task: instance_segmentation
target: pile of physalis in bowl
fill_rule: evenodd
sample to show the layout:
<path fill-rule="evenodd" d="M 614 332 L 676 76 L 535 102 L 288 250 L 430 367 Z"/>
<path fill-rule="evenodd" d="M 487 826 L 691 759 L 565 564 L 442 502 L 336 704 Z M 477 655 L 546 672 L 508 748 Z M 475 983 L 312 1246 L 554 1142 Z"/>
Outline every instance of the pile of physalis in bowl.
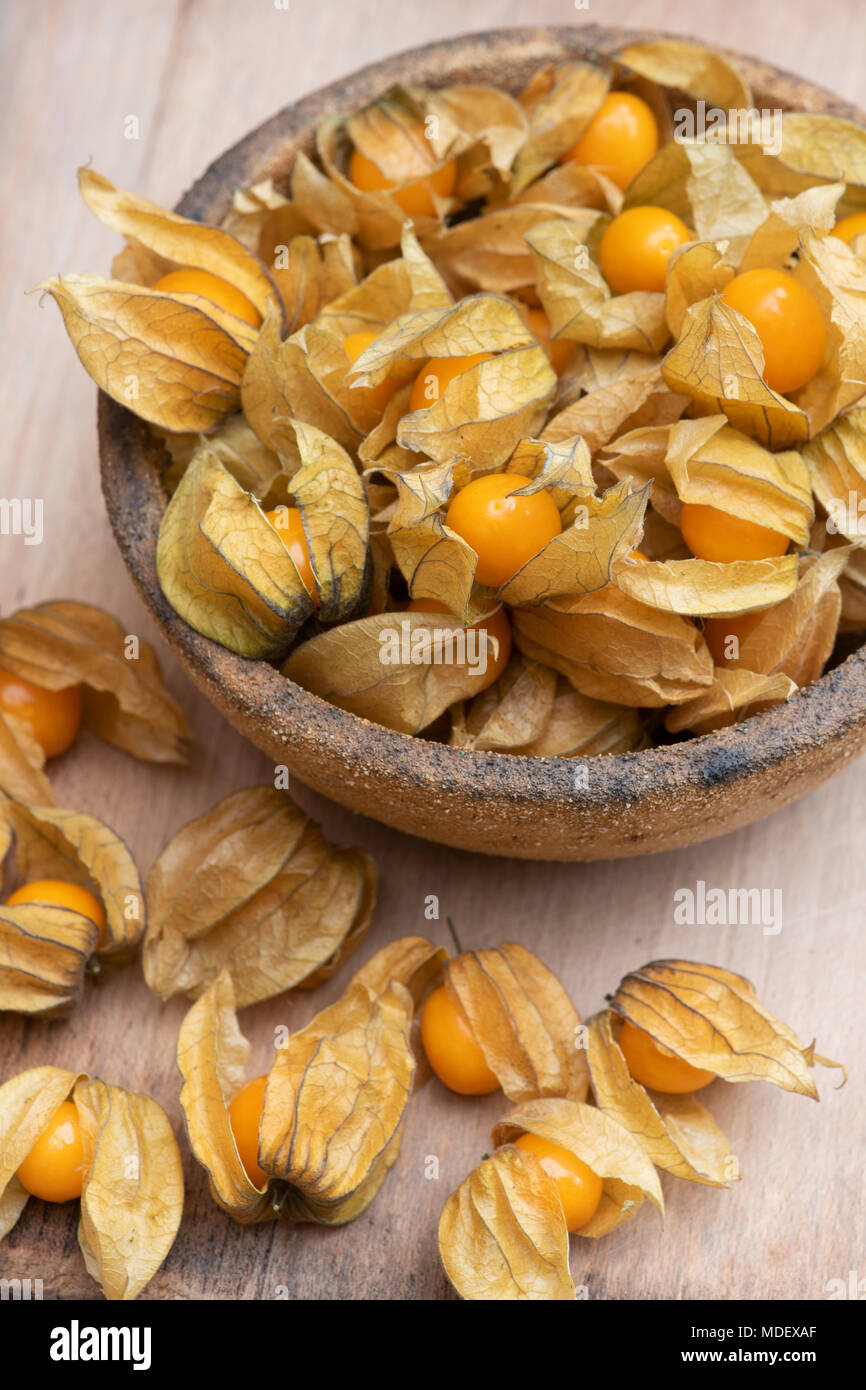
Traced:
<path fill-rule="evenodd" d="M 831 114 L 765 113 L 725 125 L 723 139 L 696 127 L 706 106 L 749 117 L 753 94 L 728 59 L 683 41 L 630 45 L 610 65 L 578 61 L 540 70 L 516 95 L 489 86 L 394 87 L 362 111 L 321 123 L 313 157 L 299 153 L 283 176 L 238 191 L 222 229 L 186 220 L 81 171 L 81 192 L 95 214 L 127 238 L 113 278 L 58 276 L 43 283 L 59 306 L 82 362 L 103 390 L 151 424 L 165 443 L 169 496 L 157 548 L 158 575 L 168 602 L 193 628 L 245 657 L 277 664 L 285 675 L 334 704 L 396 730 L 449 742 L 456 747 L 548 755 L 617 752 L 721 727 L 778 702 L 818 677 L 837 646 L 837 635 L 866 628 L 866 557 L 859 513 L 866 507 L 866 129 Z"/>

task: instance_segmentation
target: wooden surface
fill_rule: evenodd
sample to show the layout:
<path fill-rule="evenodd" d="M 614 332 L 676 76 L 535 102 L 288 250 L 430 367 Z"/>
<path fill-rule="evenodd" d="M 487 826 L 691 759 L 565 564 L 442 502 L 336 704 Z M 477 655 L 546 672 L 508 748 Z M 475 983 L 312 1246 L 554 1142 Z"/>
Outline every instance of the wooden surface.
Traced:
<path fill-rule="evenodd" d="M 536 21 L 642 25 L 689 32 L 758 54 L 863 103 L 866 32 L 860 0 L 725 0 L 592 0 L 588 11 L 550 0 L 402 0 L 289 0 L 285 11 L 268 0 L 93 0 L 7 1 L 0 14 L 1 89 L 16 126 L 0 170 L 6 229 L 1 245 L 0 329 L 6 352 L 0 394 L 5 441 L 0 494 L 44 498 L 45 540 L 39 548 L 0 536 L 1 611 L 51 597 L 74 597 L 108 605 L 131 631 L 153 640 L 155 634 L 112 545 L 97 482 L 94 389 L 75 359 L 54 309 L 22 292 L 54 271 L 105 270 L 116 242 L 76 198 L 75 168 L 87 160 L 113 180 L 169 205 L 222 149 L 289 100 L 384 54 L 450 33 Z M 362 842 L 381 864 L 382 892 L 374 930 L 354 964 L 397 935 L 422 931 L 446 941 L 446 912 L 474 947 L 513 938 L 532 948 L 559 974 L 583 1014 L 597 1010 L 625 971 L 655 957 L 677 955 L 720 963 L 750 976 L 763 1000 L 824 1053 L 847 1060 L 852 1079 L 838 1091 L 834 1073 L 820 1073 L 821 1105 L 765 1087 L 715 1084 L 705 1095 L 741 1162 L 743 1182 L 728 1192 L 665 1179 L 666 1229 L 648 1210 L 600 1243 L 572 1240 L 573 1274 L 594 1298 L 825 1298 L 827 1281 L 865 1275 L 862 1088 L 866 790 L 862 763 L 769 821 L 710 844 L 649 859 L 584 866 L 496 862 L 406 839 L 295 787 L 297 798 L 336 840 Z M 433 1082 L 412 1101 L 399 1160 L 369 1211 L 343 1230 L 237 1226 L 214 1206 L 183 1138 L 173 1047 L 185 1003 L 159 1004 L 133 964 L 101 987 L 93 986 L 71 1020 L 50 1024 L 0 1017 L 0 1080 L 41 1062 L 81 1069 L 153 1095 L 168 1109 L 183 1148 L 188 1200 L 178 1241 L 144 1296 L 164 1298 L 426 1299 L 450 1296 L 435 1248 L 441 1204 L 489 1145 L 489 1129 L 504 1108 L 502 1097 L 463 1101 Z M 166 681 L 187 710 L 198 737 L 188 770 L 140 765 L 86 735 L 52 770 L 58 802 L 100 815 L 129 841 L 144 874 L 172 832 L 234 788 L 272 778 L 272 766 L 223 723 L 162 651 Z M 77 1250 L 76 1211 L 31 1204 L 0 1250 L 0 1276 L 42 1278 L 46 1297 L 98 1297 Z M 674 892 L 703 878 L 710 886 L 782 889 L 784 926 L 773 936 L 754 926 L 684 927 L 673 924 Z M 244 1012 L 240 1022 L 254 1045 L 252 1074 L 267 1067 L 274 1026 L 298 1027 L 341 992 L 352 967 L 312 995 L 287 996 Z M 424 900 L 438 895 L 442 920 L 425 923 Z M 140 139 L 124 138 L 128 116 L 138 116 Z M 425 1179 L 425 1161 L 438 1158 L 439 1179 Z"/>

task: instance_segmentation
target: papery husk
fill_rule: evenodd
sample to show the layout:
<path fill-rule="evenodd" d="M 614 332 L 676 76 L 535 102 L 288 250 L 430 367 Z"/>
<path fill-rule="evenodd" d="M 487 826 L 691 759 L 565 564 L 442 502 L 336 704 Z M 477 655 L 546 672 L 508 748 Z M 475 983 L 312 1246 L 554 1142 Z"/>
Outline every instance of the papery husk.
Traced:
<path fill-rule="evenodd" d="M 646 741 L 643 726 L 636 711 L 586 697 L 573 688 L 556 671 L 516 654 L 499 680 L 468 704 L 454 707 L 449 742 L 453 747 L 483 751 L 496 751 L 535 757 L 577 757 L 629 751 Z"/>
<path fill-rule="evenodd" d="M 445 524 L 445 512 L 454 486 L 454 467 L 449 463 L 444 463 L 421 472 L 396 474 L 397 498 L 388 526 L 387 535 L 395 561 L 405 578 L 410 595 L 415 599 L 428 598 L 443 602 L 448 611 L 464 622 L 469 618 L 477 556 L 472 546 Z"/>
<path fill-rule="evenodd" d="M 375 423 L 374 415 L 362 411 L 361 419 L 351 419 L 342 383 L 349 368 L 348 358 L 338 339 L 311 324 L 282 342 L 276 318 L 270 313 L 263 323 L 259 338 L 248 360 L 241 385 L 241 398 L 245 417 L 263 444 L 280 456 L 290 476 L 300 465 L 291 432 L 286 433 L 280 422 L 294 417 L 310 423 L 323 430 L 344 448 L 355 448 L 362 435 Z M 329 393 L 328 386 L 333 378 L 337 397 Z M 317 371 L 323 373 L 324 382 L 318 379 Z M 363 407 L 359 397 L 354 404 Z"/>
<path fill-rule="evenodd" d="M 665 726 L 669 732 L 675 733 L 688 729 L 695 733 L 705 733 L 729 726 L 758 708 L 766 708 L 778 702 L 788 700 L 798 689 L 798 685 L 782 672 L 769 675 L 743 669 L 716 668 L 713 684 L 708 690 L 695 698 L 671 709 L 666 717 Z"/>
<path fill-rule="evenodd" d="M 317 129 L 317 146 L 325 151 L 325 170 L 319 169 L 303 151 L 298 151 L 293 164 L 290 179 L 291 199 L 296 213 L 308 221 L 312 229 L 329 234 L 356 237 L 360 223 L 359 208 L 388 228 L 389 246 L 397 243 L 404 215 L 390 199 L 385 204 L 374 195 L 359 194 L 333 164 L 332 154 L 336 152 L 340 127 L 340 118 L 329 118 Z"/>
<path fill-rule="evenodd" d="M 724 238 L 717 241 L 702 241 L 687 244 L 675 250 L 669 259 L 665 293 L 666 317 L 671 334 L 678 340 L 681 334 L 687 311 L 691 306 L 716 294 L 722 293 L 738 271 L 731 259 L 731 244 Z"/>
<path fill-rule="evenodd" d="M 2 905 L 0 909 L 0 1010 L 43 1017 L 57 1017 L 69 1011 L 80 1000 L 88 960 L 94 953 L 99 937 L 99 928 L 90 919 L 75 911 L 53 906 L 22 905 L 14 906 Z"/>
<path fill-rule="evenodd" d="M 833 1067 L 842 1065 L 815 1054 L 814 1043 L 804 1048 L 793 1032 L 757 1001 L 753 987 L 747 979 L 717 966 L 680 960 L 659 960 L 625 976 L 610 1001 L 611 1010 L 649 1034 L 654 1042 L 693 1066 L 711 1072 L 730 1082 L 765 1080 L 785 1090 L 819 1099 L 810 1068 L 816 1064 Z"/>
<path fill-rule="evenodd" d="M 574 221 L 587 235 L 597 221 L 596 212 L 581 206 L 564 206 L 554 201 L 541 201 L 542 191 L 538 192 L 539 201 L 525 201 L 526 196 L 532 192 L 531 188 L 515 203 L 493 208 L 476 218 L 444 228 L 425 241 L 425 248 L 450 284 L 461 289 L 503 294 L 531 287 L 535 282 L 535 268 L 533 258 L 525 239 L 526 233 L 540 222 L 562 218 Z M 574 164 L 561 167 L 563 171 L 576 170 L 582 177 L 588 190 L 597 185 L 597 181 L 588 170 Z"/>
<path fill-rule="evenodd" d="M 34 737 L 31 726 L 26 721 L 0 713 L 0 793 L 26 803 L 41 805 L 50 805 L 54 803 L 54 795 L 47 777 L 43 771 L 45 756 L 41 746 Z M 0 844 L 4 843 L 4 827 L 0 816 Z M 5 854 L 5 847 L 0 855 L 0 860 Z"/>
<path fill-rule="evenodd" d="M 726 1186 L 740 1176 L 739 1168 L 732 1168 L 730 1144 L 708 1111 L 691 1095 L 654 1095 L 632 1078 L 614 1035 L 613 1024 L 616 1018 L 608 1010 L 588 1020 L 587 1053 L 593 1095 L 599 1108 L 633 1134 L 655 1166 L 678 1177 L 712 1186 Z"/>
<path fill-rule="evenodd" d="M 390 942 L 371 957 L 353 976 L 351 985 L 363 986 L 378 995 L 383 994 L 393 983 L 398 983 L 408 991 L 417 1010 L 429 991 L 439 980 L 448 956 L 447 948 L 434 946 L 427 938 L 417 936 L 405 936 Z"/>
<path fill-rule="evenodd" d="M 679 530 L 681 507 L 666 460 L 670 437 L 670 427 L 666 425 L 652 425 L 637 428 L 621 435 L 602 450 L 598 463 L 619 481 L 631 479 L 634 486 L 651 485 L 650 504 L 665 521 Z"/>
<path fill-rule="evenodd" d="M 631 493 L 629 483 L 621 483 L 610 489 L 600 498 L 590 494 L 582 498 L 574 521 L 546 544 L 538 554 L 529 559 L 499 591 L 500 600 L 512 606 L 537 606 L 563 595 L 577 595 L 599 590 L 610 582 L 618 561 L 623 560 L 641 540 L 643 516 L 650 496 L 650 487 Z M 541 475 L 530 484 L 515 491 L 515 495 L 529 494 L 545 484 Z"/>
<path fill-rule="evenodd" d="M 207 271 L 232 284 L 246 296 L 264 318 L 269 300 L 276 302 L 273 283 L 259 259 L 223 229 L 184 218 L 132 193 L 116 188 L 109 180 L 87 167 L 79 168 L 79 191 L 90 209 L 104 223 L 134 243 L 138 243 L 164 262 L 157 278 L 175 268 L 195 268 Z"/>
<path fill-rule="evenodd" d="M 172 461 L 163 475 L 163 480 L 170 494 L 174 492 L 186 469 L 205 440 L 209 449 L 223 464 L 242 488 L 262 500 L 287 480 L 284 464 L 277 453 L 261 442 L 241 412 L 230 416 L 206 437 L 199 434 L 160 436 Z"/>
<path fill-rule="evenodd" d="M 18 1169 L 50 1122 L 60 1105 L 69 1097 L 81 1075 L 52 1066 L 47 1065 L 30 1069 L 6 1081 L 0 1088 L 0 1241 L 14 1227 L 30 1196 L 16 1176 Z"/>
<path fill-rule="evenodd" d="M 293 206 L 290 199 L 275 186 L 273 178 L 269 177 L 254 184 L 235 190 L 232 196 L 231 207 L 221 220 L 220 226 L 249 250 L 255 252 L 258 247 L 263 224 L 273 212 L 290 209 L 294 219 L 290 222 L 291 236 L 310 231 L 312 226 Z"/>
<path fill-rule="evenodd" d="M 183 1081 L 180 1097 L 192 1153 L 208 1174 L 210 1190 L 215 1202 L 242 1224 L 275 1219 L 274 1193 L 269 1190 L 269 1183 L 260 1191 L 250 1180 L 240 1158 L 230 1124 L 228 1105 L 244 1084 L 250 1045 L 238 1027 L 232 978 L 228 970 L 222 970 L 186 1014 L 178 1035 L 177 1062 Z"/>
<path fill-rule="evenodd" d="M 83 1144 L 89 1161 L 82 1192 L 78 1236 L 88 1273 L 100 1284 L 107 1300 L 127 1301 L 135 1299 L 163 1263 L 175 1239 L 182 1216 L 184 1189 L 180 1153 L 167 1115 L 151 1097 L 130 1092 L 100 1080 L 78 1080 L 73 1097 L 81 1122 Z"/>
<path fill-rule="evenodd" d="M 797 276 L 819 303 L 827 323 L 827 344 L 823 363 L 817 374 L 796 394 L 797 404 L 807 415 L 811 436 L 815 436 L 840 415 L 863 399 L 866 387 L 866 264 L 839 237 L 819 235 L 804 228 Z"/>
<path fill-rule="evenodd" d="M 291 477 L 291 493 L 300 512 L 317 592 L 318 617 L 323 622 L 337 622 L 349 619 L 367 604 L 370 573 L 369 538 L 369 509 L 364 484 L 351 458 L 339 444 L 317 428 L 293 419 L 283 427 L 294 432 L 302 467 Z"/>
<path fill-rule="evenodd" d="M 511 748 L 512 753 L 535 757 L 585 757 L 628 752 L 647 745 L 648 739 L 641 719 L 636 710 L 608 702 L 591 699 L 572 687 L 563 677 L 559 677 L 555 698 L 547 722 L 538 736 L 532 742 Z"/>
<path fill-rule="evenodd" d="M 429 270 L 421 287 L 415 281 L 420 254 L 420 247 L 417 256 L 410 252 L 388 260 L 371 270 L 359 284 L 345 292 L 324 308 L 318 317 L 319 325 L 342 337 L 361 330 L 380 333 L 398 317 L 408 311 L 418 290 L 429 287 Z M 401 252 L 420 245 L 409 223 L 405 225 L 401 237 Z M 431 267 L 428 257 L 424 256 L 423 261 Z"/>
<path fill-rule="evenodd" d="M 299 464 L 293 440 L 285 436 L 278 423 L 281 418 L 294 417 L 318 427 L 349 451 L 357 448 L 362 438 L 380 422 L 382 409 L 370 400 L 368 392 L 353 387 L 350 377 L 353 370 L 342 339 L 358 331 L 382 331 L 394 318 L 408 310 L 412 295 L 412 281 L 404 258 L 386 263 L 325 306 L 315 319 L 281 341 L 279 323 L 273 313 L 266 318 L 244 373 L 241 388 L 243 409 L 253 429 L 267 446 L 280 453 L 290 474 Z"/>
<path fill-rule="evenodd" d="M 817 437 L 802 447 L 801 454 L 808 469 L 814 494 L 828 514 L 828 527 L 832 526 L 833 531 L 856 543 L 862 544 L 866 531 L 866 408 L 851 410 L 819 433 Z"/>
<path fill-rule="evenodd" d="M 603 387 L 650 373 L 660 366 L 662 359 L 659 355 L 633 350 L 599 349 L 581 346 L 569 373 L 570 378 L 583 392 L 590 393 Z"/>
<path fill-rule="evenodd" d="M 634 178 L 624 197 L 623 210 L 646 205 L 660 206 L 679 217 L 690 228 L 694 228 L 697 243 L 723 238 L 727 241 L 749 238 L 767 217 L 767 205 L 759 185 L 736 155 L 736 148 L 732 145 L 683 138 L 665 144 Z"/>
<path fill-rule="evenodd" d="M 84 687 L 83 723 L 106 741 L 146 761 L 183 762 L 187 759 L 184 741 L 191 736 L 185 713 L 165 688 L 154 651 L 146 641 L 137 638 L 137 656 L 127 655 L 129 636 L 118 621 L 98 607 L 71 601 L 56 601 L 21 609 L 0 621 L 0 666 L 21 677 L 53 691 L 81 681 Z"/>
<path fill-rule="evenodd" d="M 688 620 L 631 598 L 613 583 L 593 593 L 574 598 L 561 598 L 535 609 L 520 609 L 513 614 L 514 643 L 525 655 L 557 669 L 577 690 L 591 698 L 628 706 L 657 708 L 691 699 L 713 683 L 713 661 L 699 630 Z"/>
<path fill-rule="evenodd" d="M 542 488 L 547 489 L 559 510 L 563 524 L 571 524 L 575 511 L 575 500 L 582 502 L 595 491 L 595 480 L 589 448 L 580 436 L 570 435 L 562 441 L 527 438 L 520 442 L 508 462 L 508 471 L 525 477 L 533 483 L 535 490 Z"/>
<path fill-rule="evenodd" d="M 708 506 L 787 536 L 799 547 L 807 545 L 814 512 L 809 472 L 797 450 L 771 453 L 752 439 L 728 426 L 725 415 L 677 422 L 670 429 L 665 461 L 681 502 Z"/>
<path fill-rule="evenodd" d="M 394 84 L 378 98 L 345 119 L 345 130 L 353 146 L 374 163 L 388 180 L 398 187 L 429 175 L 453 148 L 455 137 L 454 129 L 442 129 L 438 121 L 429 123 L 430 136 L 425 128 L 425 117 L 428 113 L 428 93 L 422 88 Z"/>
<path fill-rule="evenodd" d="M 579 1044 L 581 1020 L 559 980 L 532 952 L 513 942 L 491 949 L 465 952 L 447 962 L 444 987 L 452 999 L 459 1003 L 490 1070 L 495 1074 L 505 1094 L 515 1103 L 540 1096 L 584 1099 L 589 1085 L 585 1056 Z"/>
<path fill-rule="evenodd" d="M 408 311 L 398 316 L 357 359 L 350 371 L 360 388 L 379 384 L 397 368 L 418 369 L 430 358 L 468 356 L 480 350 L 498 353 L 532 345 L 535 337 L 514 302 L 505 296 L 490 294 L 470 295 L 453 304 L 443 282 L 439 281 L 439 288 L 424 295 L 420 306 L 415 295 Z M 463 378 L 446 386 L 446 394 Z M 428 262 L 428 274 L 434 270 Z"/>
<path fill-rule="evenodd" d="M 767 610 L 756 625 L 739 644 L 739 656 L 731 665 L 767 675 L 782 673 L 802 688 L 819 677 L 833 649 L 841 608 L 841 599 L 838 582 L 851 553 L 849 547 L 837 547 L 817 556 L 804 556 L 800 562 L 800 577 L 796 591 L 783 603 Z"/>
<path fill-rule="evenodd" d="M 571 62 L 539 69 L 519 97 L 529 117 L 529 129 L 527 137 L 515 160 L 510 190 L 513 197 L 563 157 L 577 142 L 600 107 L 610 85 L 610 72 L 596 64 L 585 62 Z"/>
<path fill-rule="evenodd" d="M 136 865 L 125 842 L 101 820 L 81 812 L 51 807 L 36 808 L 8 801 L 4 808 L 15 835 L 17 867 L 22 880 L 58 879 L 76 884 L 95 894 L 104 907 L 106 922 L 96 953 L 103 962 L 125 958 L 133 952 L 144 932 L 146 915 L 143 889 Z M 50 919 L 50 909 L 46 909 L 46 924 Z"/>
<path fill-rule="evenodd" d="M 569 1269 L 568 1235 L 557 1190 L 535 1155 L 507 1146 L 483 1161 L 446 1201 L 440 1218 L 438 1236 L 440 1255 L 448 1278 L 463 1299 L 481 1301 L 574 1301 L 575 1290 Z"/>
<path fill-rule="evenodd" d="M 395 189 L 369 192 L 356 188 L 346 175 L 352 144 L 343 116 L 329 116 L 322 121 L 317 130 L 317 152 L 325 177 L 306 160 L 296 159 L 292 179 L 292 195 L 302 211 L 324 230 L 348 233 L 362 248 L 385 252 L 398 245 L 404 223 L 410 219 L 391 194 L 420 177 L 417 173 L 399 181 Z M 424 231 L 437 225 L 438 218 L 425 217 L 414 218 L 417 229 Z M 437 166 L 436 161 L 431 162 L 428 151 L 422 177 L 431 174 Z M 433 192 L 434 206 L 439 205 L 444 212 L 452 205 L 450 200 L 442 200 Z M 360 121 L 365 113 L 361 112 L 351 119 Z M 420 143 L 415 151 L 422 156 Z"/>
<path fill-rule="evenodd" d="M 781 152 L 770 161 L 766 156 L 754 163 L 766 176 L 771 171 L 778 181 L 788 175 L 785 191 L 800 191 L 814 180 L 845 181 L 855 202 L 849 211 L 855 211 L 863 202 L 863 189 L 866 184 L 866 137 L 862 126 L 853 121 L 830 114 L 787 111 L 782 115 Z M 747 151 L 750 158 L 754 158 L 753 152 Z"/>
<path fill-rule="evenodd" d="M 479 671 L 473 672 L 469 663 L 446 659 L 449 653 L 460 656 L 463 628 L 445 614 L 385 612 L 336 627 L 299 645 L 283 665 L 281 672 L 300 685 L 345 710 L 404 733 L 419 733 L 439 717 L 451 704 L 479 693 L 486 671 L 480 671 L 483 654 L 479 646 Z M 494 657 L 493 640 L 482 631 L 477 637 Z M 386 651 L 393 651 L 400 659 L 384 664 L 381 658 Z M 420 659 L 412 662 L 413 649 Z"/>
<path fill-rule="evenodd" d="M 733 427 L 773 450 L 789 448 L 809 436 L 809 422 L 803 410 L 786 398 L 772 391 L 763 380 L 764 355 L 758 334 L 746 319 L 716 296 L 693 304 L 686 312 L 679 339 L 665 359 L 662 372 L 671 390 L 690 395 L 702 414 L 724 413 Z"/>
<path fill-rule="evenodd" d="M 482 196 L 508 177 L 515 156 L 525 141 L 528 127 L 524 109 L 513 96 L 492 86 L 456 84 L 437 91 L 424 91 L 424 102 L 432 148 L 439 157 L 447 153 L 458 153 L 458 197 L 463 200 Z"/>
<path fill-rule="evenodd" d="M 512 193 L 507 206 L 518 207 L 524 204 L 550 207 L 556 211 L 550 215 L 573 217 L 579 222 L 591 225 L 593 211 L 605 210 L 613 214 L 619 212 L 622 201 L 622 192 L 597 169 L 569 160 L 555 165 L 516 194 Z"/>
<path fill-rule="evenodd" d="M 399 1151 L 406 1105 L 411 1094 L 416 1065 L 410 1038 L 416 998 L 430 972 L 438 969 L 440 952 L 419 938 L 407 938 L 387 946 L 356 975 L 341 998 L 281 1045 L 269 1074 L 260 1131 L 259 1161 L 266 1172 L 288 1185 L 281 1210 L 291 1220 L 338 1226 L 357 1217 L 374 1197 Z"/>
<path fill-rule="evenodd" d="M 555 1099 L 529 1099 L 507 1114 L 494 1128 L 491 1139 L 496 1146 L 510 1143 L 522 1133 L 532 1133 L 566 1149 L 587 1164 L 603 1181 L 602 1197 L 595 1214 L 576 1234 L 597 1239 L 634 1217 L 645 1198 L 652 1202 L 663 1217 L 664 1203 L 658 1175 L 644 1149 L 632 1133 L 606 1112 L 576 1099 Z"/>
<path fill-rule="evenodd" d="M 70 1098 L 79 1114 L 83 1149 L 83 1178 L 78 1238 L 88 1273 L 98 1282 L 107 1300 L 134 1300 L 164 1262 L 179 1229 L 183 1204 L 183 1180 L 179 1150 L 166 1114 L 154 1100 L 52 1065 L 24 1071 L 0 1087 L 0 1240 L 12 1229 L 30 1196 L 14 1175 L 63 1102 Z"/>
<path fill-rule="evenodd" d="M 799 253 L 801 238 L 808 229 L 825 234 L 831 231 L 835 224 L 839 199 L 844 193 L 844 184 L 836 183 L 808 189 L 794 197 L 778 199 L 770 202 L 767 218 L 754 232 L 739 262 L 738 271 L 742 273 L 752 269 L 767 267 L 782 269 L 790 267 L 791 258 Z"/>
<path fill-rule="evenodd" d="M 558 675 L 552 669 L 524 659 L 517 653 L 497 681 L 465 707 L 461 705 L 455 708 L 449 742 L 454 747 L 479 751 L 510 751 L 541 737 L 552 715 Z"/>
<path fill-rule="evenodd" d="M 174 609 L 195 630 L 243 656 L 270 659 L 285 652 L 314 605 L 284 543 L 251 495 L 245 492 L 207 445 L 203 445 L 186 471 L 163 516 L 157 546 L 157 571 L 163 594 Z"/>
<path fill-rule="evenodd" d="M 317 238 L 310 235 L 295 235 L 283 241 L 282 218 L 278 215 L 269 217 L 263 228 L 258 252 L 269 266 L 280 295 L 288 330 L 290 334 L 316 318 L 327 305 L 356 285 L 357 276 L 351 239 L 344 234 L 338 237 L 325 234 Z"/>
<path fill-rule="evenodd" d="M 671 391 L 663 379 L 660 366 L 636 375 L 619 379 L 588 392 L 556 414 L 544 428 L 541 438 L 554 443 L 579 434 L 593 454 L 621 434 L 642 427 L 667 425 L 679 419 L 690 401 L 689 396 Z"/>
<path fill-rule="evenodd" d="M 657 84 L 675 89 L 724 110 L 752 107 L 752 94 L 747 80 L 735 64 L 721 54 L 705 46 L 681 39 L 663 39 L 645 43 L 630 44 L 618 51 L 617 59 L 635 72 Z"/>
<path fill-rule="evenodd" d="M 635 292 L 614 296 L 597 266 L 590 258 L 585 236 L 577 225 L 565 219 L 554 219 L 538 224 L 525 234 L 535 260 L 537 292 L 551 325 L 551 336 L 555 339 L 562 337 L 594 348 L 629 350 L 652 354 L 660 352 L 669 338 L 663 293 Z"/>
<path fill-rule="evenodd" d="M 798 556 L 793 554 L 763 560 L 720 563 L 695 558 L 669 561 L 651 561 L 636 565 L 622 564 L 616 568 L 614 583 L 636 601 L 672 613 L 693 616 L 719 616 L 761 609 L 770 604 L 777 604 L 790 597 L 797 587 Z"/>
<path fill-rule="evenodd" d="M 840 632 L 860 631 L 866 626 L 866 549 L 859 545 L 850 555 L 845 568 L 839 580 L 841 600 Z"/>
<path fill-rule="evenodd" d="M 248 353 L 255 341 L 257 331 L 211 304 L 206 313 L 201 296 L 172 295 L 121 281 L 90 275 L 67 275 L 47 278 L 34 288 L 50 293 L 60 309 L 68 335 L 86 371 L 107 395 L 142 418 L 170 431 L 209 431 L 240 406 L 240 385 Z"/>
<path fill-rule="evenodd" d="M 380 421 L 360 443 L 357 450 L 359 464 L 368 472 L 374 470 L 388 476 L 401 472 L 411 472 L 420 466 L 421 470 L 426 466 L 423 460 L 419 464 L 414 452 L 396 444 L 398 426 L 404 414 L 408 412 L 412 383 L 408 381 L 405 386 L 397 390 L 387 405 Z"/>
<path fill-rule="evenodd" d="M 149 925 L 144 944 L 143 965 L 147 985 L 164 999 L 180 992 L 194 998 L 202 995 L 224 968 L 231 971 L 238 1008 L 296 987 L 340 953 L 341 960 L 360 944 L 370 926 L 375 902 L 377 873 L 373 862 L 361 849 L 329 847 L 318 827 L 284 793 L 268 785 L 238 791 L 183 827 L 164 848 L 151 871 L 147 885 Z"/>

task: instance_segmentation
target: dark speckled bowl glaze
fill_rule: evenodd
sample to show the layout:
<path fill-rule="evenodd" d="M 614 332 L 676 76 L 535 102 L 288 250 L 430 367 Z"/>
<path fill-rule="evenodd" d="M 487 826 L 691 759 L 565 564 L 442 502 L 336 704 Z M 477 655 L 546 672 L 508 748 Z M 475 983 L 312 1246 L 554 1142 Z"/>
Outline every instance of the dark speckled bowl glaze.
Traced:
<path fill-rule="evenodd" d="M 265 663 L 247 661 L 194 632 L 168 607 L 157 581 L 154 550 L 166 498 L 160 475 L 162 449 L 136 417 L 100 393 L 98 418 L 102 481 L 109 517 L 124 560 L 176 657 L 207 697 L 250 741 L 309 785 L 344 805 L 418 836 L 479 852 L 539 859 L 586 860 L 634 855 L 695 843 L 757 820 L 816 787 L 863 750 L 866 739 L 866 650 L 862 649 L 783 705 L 721 732 L 646 751 L 586 760 L 542 759 L 461 751 L 399 734 L 342 711 L 287 680 Z M 394 56 L 348 77 L 281 111 L 218 159 L 178 204 L 181 214 L 217 223 L 228 210 L 233 190 L 270 176 L 284 177 L 298 149 L 312 152 L 314 126 L 326 114 L 358 108 L 398 79 L 435 87 L 453 83 L 492 83 L 516 92 L 544 62 L 614 53 L 622 44 L 665 36 L 584 26 L 503 30 L 454 38 Z M 866 117 L 824 90 L 754 59 L 732 54 L 752 83 L 758 105 L 829 112 L 866 123 Z"/>

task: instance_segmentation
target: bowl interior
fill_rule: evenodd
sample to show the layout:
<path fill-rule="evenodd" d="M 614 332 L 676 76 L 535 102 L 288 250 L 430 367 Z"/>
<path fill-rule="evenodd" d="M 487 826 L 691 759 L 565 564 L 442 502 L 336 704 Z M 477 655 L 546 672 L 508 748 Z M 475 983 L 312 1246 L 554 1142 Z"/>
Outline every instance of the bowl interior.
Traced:
<path fill-rule="evenodd" d="M 866 651 L 859 649 L 789 702 L 725 730 L 635 753 L 588 759 L 545 759 L 463 751 L 391 731 L 338 709 L 294 684 L 265 663 L 246 661 L 190 629 L 167 604 L 157 582 L 154 551 L 167 496 L 162 481 L 163 450 L 142 421 L 100 393 L 99 432 L 103 490 L 114 534 L 130 573 L 178 659 L 211 701 L 255 744 L 317 790 L 354 809 L 424 837 L 485 852 L 533 858 L 582 859 L 641 853 L 693 842 L 749 822 L 809 789 L 866 744 Z M 451 83 L 490 83 L 516 92 L 543 63 L 614 54 L 622 44 L 668 36 L 582 26 L 501 30 L 450 39 L 388 58 L 314 93 L 257 128 L 217 160 L 178 204 L 179 213 L 216 223 L 228 212 L 234 190 L 266 178 L 284 179 L 298 151 L 313 152 L 315 124 L 326 115 L 358 108 L 397 80 L 436 87 Z M 866 123 L 866 116 L 823 89 L 753 58 L 731 53 L 753 85 L 756 105 L 828 112 Z"/>

